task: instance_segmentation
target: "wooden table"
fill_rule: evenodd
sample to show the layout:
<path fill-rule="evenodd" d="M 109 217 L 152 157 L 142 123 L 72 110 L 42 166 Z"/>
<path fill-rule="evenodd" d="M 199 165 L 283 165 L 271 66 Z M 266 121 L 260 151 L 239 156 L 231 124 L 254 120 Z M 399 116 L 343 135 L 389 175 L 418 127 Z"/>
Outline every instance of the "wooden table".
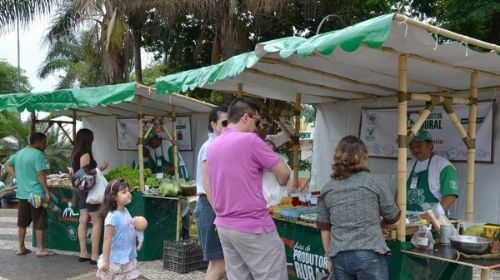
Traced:
<path fill-rule="evenodd" d="M 416 248 L 409 250 L 401 250 L 401 252 L 410 255 L 425 258 L 429 258 L 444 261 L 481 269 L 481 279 L 483 280 L 488 279 L 488 274 L 489 270 L 496 269 L 500 269 L 500 259 L 479 259 L 465 258 L 458 253 L 452 246 L 440 245 L 435 245 L 433 250 L 421 250 Z"/>

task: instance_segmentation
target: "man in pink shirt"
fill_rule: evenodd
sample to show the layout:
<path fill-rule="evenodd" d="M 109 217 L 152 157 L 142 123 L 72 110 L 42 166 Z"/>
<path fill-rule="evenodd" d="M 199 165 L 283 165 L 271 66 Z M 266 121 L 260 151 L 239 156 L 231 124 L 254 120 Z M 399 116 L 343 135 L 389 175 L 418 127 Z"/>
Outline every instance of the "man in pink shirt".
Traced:
<path fill-rule="evenodd" d="M 221 135 L 212 142 L 208 149 L 206 166 L 203 171 L 207 186 L 208 195 L 216 214 L 214 223 L 217 227 L 226 262 L 226 271 L 229 279 L 287 279 L 285 251 L 284 246 L 277 232 L 276 227 L 267 209 L 262 189 L 262 176 L 264 170 L 270 170 L 275 174 L 280 184 L 285 185 L 289 179 L 290 171 L 277 155 L 254 133 L 260 122 L 259 109 L 256 103 L 248 99 L 242 98 L 236 98 L 231 104 L 228 111 L 228 127 L 223 130 Z"/>

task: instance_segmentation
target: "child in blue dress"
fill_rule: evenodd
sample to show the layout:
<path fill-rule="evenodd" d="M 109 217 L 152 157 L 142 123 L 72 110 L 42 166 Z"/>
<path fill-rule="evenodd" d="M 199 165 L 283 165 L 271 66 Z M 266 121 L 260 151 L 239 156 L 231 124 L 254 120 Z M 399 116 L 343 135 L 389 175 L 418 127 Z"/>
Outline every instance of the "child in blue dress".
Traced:
<path fill-rule="evenodd" d="M 140 273 L 137 269 L 136 232 L 131 216 L 125 206 L 131 202 L 132 197 L 129 191 L 127 182 L 122 179 L 120 180 L 114 180 L 109 183 L 106 188 L 102 211 L 102 215 L 106 215 L 104 225 L 105 224 L 103 246 L 103 252 L 98 261 L 98 269 L 96 276 L 104 280 L 135 279 L 139 277 Z"/>

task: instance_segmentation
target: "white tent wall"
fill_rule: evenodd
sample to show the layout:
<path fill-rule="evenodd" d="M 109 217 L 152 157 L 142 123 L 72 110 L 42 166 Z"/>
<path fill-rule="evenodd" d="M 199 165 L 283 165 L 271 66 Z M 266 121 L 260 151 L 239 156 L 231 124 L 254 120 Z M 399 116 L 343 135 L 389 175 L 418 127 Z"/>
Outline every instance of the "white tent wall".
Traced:
<path fill-rule="evenodd" d="M 109 161 L 108 171 L 118 166 L 125 166 L 130 167 L 133 161 L 137 161 L 137 151 L 119 150 L 117 148 L 116 117 L 112 116 L 107 117 L 99 116 L 87 116 L 82 119 L 82 127 L 90 129 L 94 132 L 93 152 L 95 160 L 99 163 L 103 161 Z M 207 128 L 208 118 L 208 114 L 195 114 L 190 115 L 191 119 L 192 151 L 182 151 L 180 152 L 185 162 L 189 175 L 190 179 L 194 179 L 196 172 L 196 160 L 198 152 L 202 145 L 208 138 L 208 132 Z"/>
<path fill-rule="evenodd" d="M 336 144 L 343 137 L 347 135 L 359 135 L 361 112 L 362 107 L 374 108 L 379 107 L 396 107 L 396 102 L 380 102 L 376 103 L 372 102 L 366 103 L 332 104 L 317 105 L 317 114 L 315 127 L 312 163 L 311 190 L 319 190 L 329 181 L 332 171 L 333 155 Z M 500 189 L 497 184 L 500 180 L 500 172 L 497 164 L 476 163 L 475 174 L 474 203 L 474 220 L 495 223 L 500 223 L 500 201 Z M 397 159 L 370 158 L 368 164 L 371 173 L 376 174 L 385 183 L 390 185 L 392 190 L 395 191 L 395 179 L 397 167 Z M 459 182 L 460 194 L 459 198 L 450 211 L 452 217 L 463 219 L 465 218 L 466 201 L 465 196 L 466 162 L 452 162 L 457 169 L 459 176 Z M 500 116 L 496 113 L 494 122 L 493 143 L 494 161 L 498 162 L 500 158 L 500 149 L 494 147 L 500 147 Z M 497 112 L 498 104 L 494 103 Z"/>

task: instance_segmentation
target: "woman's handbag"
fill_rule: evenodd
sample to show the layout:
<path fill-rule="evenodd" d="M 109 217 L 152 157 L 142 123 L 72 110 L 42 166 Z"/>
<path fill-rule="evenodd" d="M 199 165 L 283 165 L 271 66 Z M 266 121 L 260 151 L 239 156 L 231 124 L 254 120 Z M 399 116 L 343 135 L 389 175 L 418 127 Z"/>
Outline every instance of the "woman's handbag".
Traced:
<path fill-rule="evenodd" d="M 86 202 L 90 204 L 99 204 L 103 202 L 104 198 L 105 190 L 108 183 L 106 179 L 99 169 L 97 168 L 96 167 L 95 183 L 94 187 L 90 190 L 87 197 Z"/>
<path fill-rule="evenodd" d="M 95 175 L 93 175 L 89 174 L 84 171 L 84 168 L 80 168 L 73 176 L 72 180 L 73 186 L 77 191 L 82 192 L 87 192 L 93 188 L 95 184 L 95 179 L 96 181 Z"/>

